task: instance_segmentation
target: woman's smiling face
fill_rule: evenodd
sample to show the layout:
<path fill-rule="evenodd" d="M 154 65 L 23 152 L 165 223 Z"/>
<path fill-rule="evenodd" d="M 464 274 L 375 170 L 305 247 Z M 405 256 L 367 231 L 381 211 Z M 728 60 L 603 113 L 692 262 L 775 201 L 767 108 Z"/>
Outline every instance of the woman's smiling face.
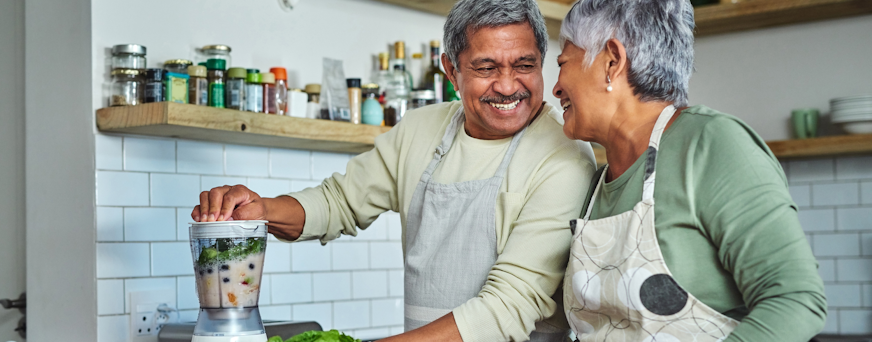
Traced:
<path fill-rule="evenodd" d="M 592 65 L 585 64 L 585 51 L 567 40 L 560 55 L 556 58 L 560 68 L 558 80 L 553 90 L 554 97 L 559 98 L 564 111 L 563 117 L 565 122 L 563 129 L 565 135 L 571 139 L 579 139 L 592 142 L 593 134 L 592 129 L 604 128 L 607 121 L 600 117 L 604 108 L 609 106 L 608 92 L 606 88 L 608 84 L 606 73 L 608 62 L 604 53 L 599 54 Z"/>

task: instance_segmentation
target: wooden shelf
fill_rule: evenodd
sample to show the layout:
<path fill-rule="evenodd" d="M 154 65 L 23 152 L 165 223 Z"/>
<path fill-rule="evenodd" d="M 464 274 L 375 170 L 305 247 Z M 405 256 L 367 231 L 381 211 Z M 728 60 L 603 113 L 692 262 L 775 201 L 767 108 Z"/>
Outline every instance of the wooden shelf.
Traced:
<path fill-rule="evenodd" d="M 322 120 L 297 118 L 176 103 L 162 102 L 132 106 L 103 108 L 96 111 L 97 128 L 101 131 L 179 138 L 237 144 L 335 152 L 358 153 L 370 150 L 373 146 L 375 137 L 388 131 L 391 127 L 384 127 Z"/>
<path fill-rule="evenodd" d="M 798 23 L 861 15 L 872 13 L 872 1 L 868 0 L 741 0 L 735 4 L 727 1 L 724 3 L 700 6 L 695 9 L 695 19 L 697 27 L 697 36 L 701 36 Z M 541 11 L 546 20 L 550 37 L 556 39 L 563 19 L 571 8 L 572 0 L 537 0 Z M 448 14 L 455 0 L 377 0 L 440 15 Z"/>
<path fill-rule="evenodd" d="M 779 159 L 803 158 L 872 153 L 872 134 L 863 134 L 861 135 L 852 135 L 832 136 L 808 139 L 773 141 L 767 142 L 768 146 Z"/>

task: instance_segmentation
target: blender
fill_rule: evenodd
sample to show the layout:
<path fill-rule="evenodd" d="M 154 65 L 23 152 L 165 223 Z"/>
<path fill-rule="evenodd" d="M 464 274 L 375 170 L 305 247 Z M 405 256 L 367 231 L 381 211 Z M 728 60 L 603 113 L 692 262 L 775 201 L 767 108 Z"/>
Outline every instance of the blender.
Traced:
<path fill-rule="evenodd" d="M 267 338 L 258 308 L 258 303 L 267 238 L 267 221 L 247 221 L 193 222 L 190 227 L 190 236 L 197 291 L 200 304 L 200 310 L 192 342 L 266 342 Z"/>

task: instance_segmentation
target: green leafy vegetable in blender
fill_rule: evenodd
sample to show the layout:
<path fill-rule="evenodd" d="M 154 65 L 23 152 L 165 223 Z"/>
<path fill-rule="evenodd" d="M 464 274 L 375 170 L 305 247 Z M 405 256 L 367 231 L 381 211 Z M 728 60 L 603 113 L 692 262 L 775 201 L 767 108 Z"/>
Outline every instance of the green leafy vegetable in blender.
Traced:
<path fill-rule="evenodd" d="M 336 330 L 324 331 L 316 331 L 308 331 L 292 337 L 284 341 L 278 336 L 271 337 L 267 342 L 362 342 L 360 340 L 344 334 Z"/>
<path fill-rule="evenodd" d="M 200 253 L 198 260 L 199 265 L 205 265 L 213 262 L 241 258 L 251 254 L 256 254 L 264 251 L 265 249 L 263 238 L 248 238 L 244 241 L 238 244 L 234 242 L 232 238 L 218 238 L 212 246 L 203 248 Z"/>

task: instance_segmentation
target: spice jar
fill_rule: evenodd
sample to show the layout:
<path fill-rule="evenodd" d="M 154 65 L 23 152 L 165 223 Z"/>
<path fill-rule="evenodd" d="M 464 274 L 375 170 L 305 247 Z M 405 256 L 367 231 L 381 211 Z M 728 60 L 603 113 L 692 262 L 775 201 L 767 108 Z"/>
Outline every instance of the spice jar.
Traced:
<path fill-rule="evenodd" d="M 306 118 L 315 119 L 320 118 L 320 100 L 321 84 L 307 84 L 304 90 L 307 94 L 308 98 L 306 113 Z"/>
<path fill-rule="evenodd" d="M 353 124 L 361 124 L 361 105 L 362 99 L 361 80 L 358 78 L 350 78 L 346 79 L 348 91 L 349 104 L 350 112 L 350 119 L 349 121 Z"/>
<path fill-rule="evenodd" d="M 410 109 L 415 109 L 423 107 L 432 104 L 436 104 L 436 96 L 434 90 L 417 90 L 411 92 L 411 96 L 412 100 L 411 104 Z"/>
<path fill-rule="evenodd" d="M 112 69 L 129 69 L 144 70 L 146 67 L 146 47 L 134 44 L 122 44 L 113 46 L 112 51 Z"/>
<path fill-rule="evenodd" d="M 187 75 L 187 68 L 193 64 L 193 62 L 189 60 L 181 59 L 173 59 L 171 60 L 167 60 L 164 64 L 164 68 L 168 73 L 172 73 L 181 74 Z"/>
<path fill-rule="evenodd" d="M 141 103 L 142 95 L 142 82 L 140 79 L 140 71 L 135 69 L 116 69 L 111 72 L 112 78 L 110 106 L 124 106 L 137 105 Z"/>
<path fill-rule="evenodd" d="M 164 63 L 164 70 L 167 71 L 165 75 L 165 92 L 166 100 L 170 102 L 181 103 L 188 103 L 188 84 L 189 76 L 187 70 L 187 68 L 193 64 L 191 61 L 182 59 L 175 59 L 173 60 L 169 60 Z"/>
<path fill-rule="evenodd" d="M 225 90 L 224 77 L 226 66 L 226 61 L 221 59 L 213 59 L 215 58 L 207 60 L 207 78 L 209 90 L 208 98 L 209 97 L 208 103 L 210 107 L 224 108 Z"/>
<path fill-rule="evenodd" d="M 287 105 L 288 101 L 287 80 L 287 73 L 285 68 L 281 67 L 274 67 L 269 70 L 275 75 L 275 106 L 276 108 L 275 113 L 278 115 L 287 115 L 288 111 Z"/>
<path fill-rule="evenodd" d="M 162 69 L 147 69 L 145 73 L 144 88 L 145 88 L 144 103 L 161 102 L 166 101 L 166 93 L 164 81 L 166 72 Z"/>
<path fill-rule="evenodd" d="M 266 73 L 261 73 L 261 82 L 263 89 L 263 107 L 264 113 L 272 114 L 276 114 L 276 94 L 275 75 L 270 72 Z"/>
<path fill-rule="evenodd" d="M 211 45 L 203 46 L 199 51 L 200 62 L 205 62 L 211 59 L 221 59 L 225 61 L 225 65 L 232 65 L 230 56 L 231 48 L 226 45 L 214 44 L 216 45 Z"/>
<path fill-rule="evenodd" d="M 362 123 L 370 125 L 381 125 L 384 118 L 384 112 L 378 100 L 379 94 L 379 84 L 371 83 L 362 86 L 363 97 L 366 99 L 362 102 L 361 119 Z"/>
<path fill-rule="evenodd" d="M 189 103 L 204 106 L 208 105 L 208 92 L 207 67 L 198 65 L 196 66 L 192 66 L 188 67 L 189 81 Z"/>
<path fill-rule="evenodd" d="M 263 88 L 261 84 L 261 75 L 258 69 L 246 69 L 247 77 L 245 89 L 245 110 L 250 112 L 261 113 L 263 112 Z"/>
<path fill-rule="evenodd" d="M 245 91 L 245 83 L 247 74 L 245 69 L 243 68 L 234 67 L 227 70 L 227 78 L 225 86 L 225 107 L 230 109 L 245 110 L 244 101 Z"/>

